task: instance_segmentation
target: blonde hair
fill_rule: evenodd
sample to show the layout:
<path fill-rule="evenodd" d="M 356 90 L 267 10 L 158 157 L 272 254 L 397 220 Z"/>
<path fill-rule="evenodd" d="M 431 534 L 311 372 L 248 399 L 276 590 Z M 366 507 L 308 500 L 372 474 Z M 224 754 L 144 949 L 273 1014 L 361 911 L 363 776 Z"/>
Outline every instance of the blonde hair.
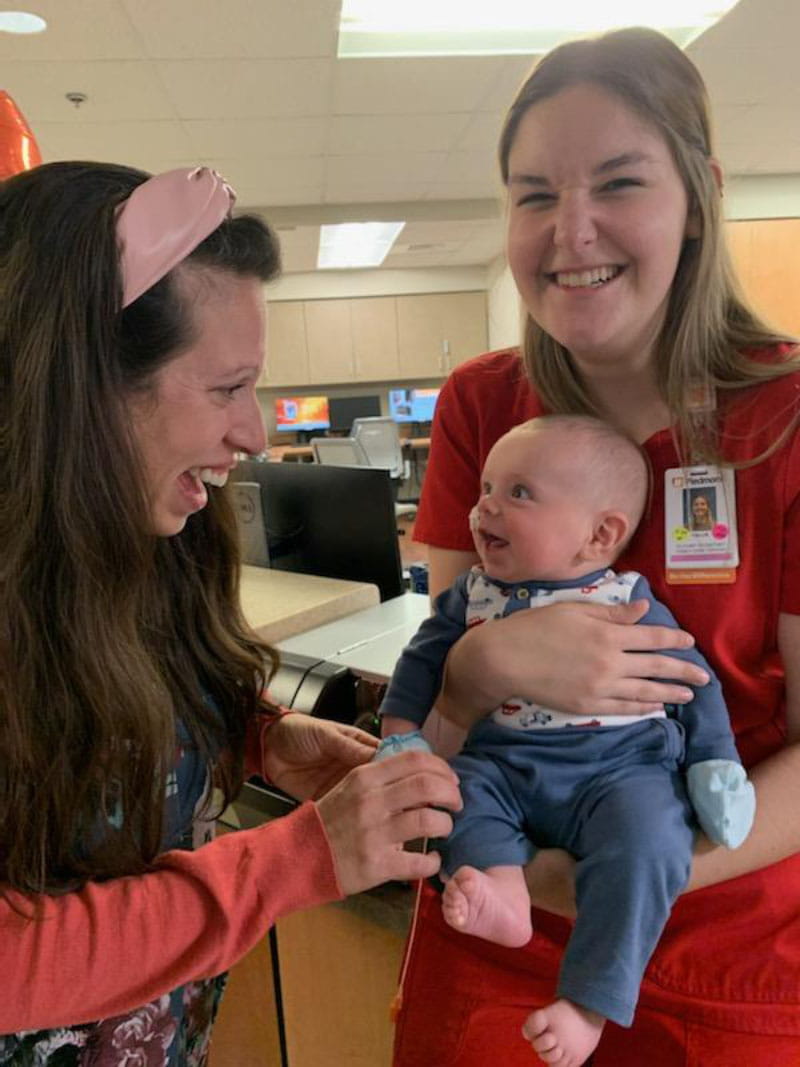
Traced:
<path fill-rule="evenodd" d="M 561 45 L 541 60 L 521 87 L 506 117 L 499 144 L 500 171 L 505 185 L 509 179 L 509 156 L 521 120 L 531 107 L 573 85 L 589 83 L 615 95 L 660 133 L 671 153 L 687 193 L 689 217 L 697 222 L 698 237 L 686 238 L 673 281 L 663 327 L 655 348 L 658 388 L 672 415 L 679 448 L 685 460 L 722 461 L 716 416 L 712 408 L 690 404 L 689 396 L 740 388 L 788 374 L 800 368 L 800 357 L 796 352 L 779 362 L 762 362 L 749 356 L 748 351 L 795 340 L 770 328 L 748 307 L 740 291 L 724 239 L 720 193 L 710 164 L 713 157 L 707 90 L 697 69 L 678 47 L 660 33 L 635 27 Z M 527 316 L 522 352 L 528 374 L 546 406 L 556 411 L 605 415 L 589 392 L 568 350 Z"/>

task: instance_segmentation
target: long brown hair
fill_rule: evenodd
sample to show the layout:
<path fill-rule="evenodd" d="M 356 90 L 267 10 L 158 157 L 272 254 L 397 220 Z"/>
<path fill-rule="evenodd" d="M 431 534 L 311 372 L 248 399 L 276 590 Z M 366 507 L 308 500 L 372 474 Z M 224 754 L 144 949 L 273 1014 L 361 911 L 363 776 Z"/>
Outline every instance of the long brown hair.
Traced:
<path fill-rule="evenodd" d="M 667 312 L 656 349 L 656 368 L 660 393 L 672 414 L 676 435 L 686 456 L 720 461 L 714 416 L 686 404 L 689 395 L 710 395 L 709 391 L 740 388 L 797 370 L 800 364 L 798 356 L 773 362 L 751 358 L 753 350 L 793 341 L 764 324 L 748 306 L 740 293 L 723 235 L 720 192 L 710 164 L 713 154 L 707 92 L 699 72 L 685 54 L 664 35 L 648 29 L 633 28 L 611 32 L 595 38 L 569 42 L 554 49 L 537 64 L 520 89 L 507 114 L 498 147 L 502 180 L 509 183 L 509 157 L 521 120 L 532 106 L 576 84 L 593 84 L 618 97 L 660 133 L 669 148 L 687 192 L 689 217 L 698 222 L 699 237 L 686 238 L 671 289 Z M 527 372 L 547 406 L 556 411 L 609 415 L 598 407 L 567 349 L 527 316 L 522 351 Z"/>
<path fill-rule="evenodd" d="M 193 322 L 176 280 L 180 266 L 120 313 L 121 291 L 113 211 L 149 175 L 126 167 L 92 163 L 55 163 L 16 176 L 0 185 L 0 807 L 0 882 L 23 891 L 59 891 L 99 878 L 147 870 L 163 846 L 165 786 L 175 759 L 176 725 L 180 720 L 229 801 L 241 783 L 244 736 L 272 667 L 271 653 L 246 626 L 238 606 L 239 567 L 233 513 L 224 491 L 209 488 L 209 504 L 174 538 L 155 538 L 146 530 L 147 496 L 127 409 L 130 392 L 148 387 L 156 371 L 193 341 Z M 280 270 L 277 242 L 260 219 L 243 215 L 225 222 L 188 257 L 198 267 L 269 280 Z"/>

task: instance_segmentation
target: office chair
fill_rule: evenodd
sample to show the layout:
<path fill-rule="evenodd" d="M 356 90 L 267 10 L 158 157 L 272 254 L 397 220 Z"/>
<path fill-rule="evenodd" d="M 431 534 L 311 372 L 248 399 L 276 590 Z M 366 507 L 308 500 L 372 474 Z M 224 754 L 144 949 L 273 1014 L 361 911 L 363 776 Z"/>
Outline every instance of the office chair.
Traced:
<path fill-rule="evenodd" d="M 361 444 L 370 465 L 388 470 L 396 491 L 401 481 L 410 478 L 410 463 L 404 457 L 397 424 L 391 417 L 381 416 L 355 418 L 351 432 L 356 442 Z M 395 502 L 395 512 L 397 517 L 414 517 L 418 509 L 413 502 Z"/>
<path fill-rule="evenodd" d="M 321 437 L 310 439 L 316 463 L 340 466 L 370 466 L 386 469 L 392 482 L 395 499 L 394 509 L 396 518 L 411 518 L 418 512 L 414 503 L 399 503 L 396 499 L 396 488 L 398 480 L 386 464 L 372 462 L 361 441 L 355 437 L 338 438 Z"/>
<path fill-rule="evenodd" d="M 357 440 L 351 437 L 314 437 L 310 442 L 316 463 L 340 466 L 370 466 L 369 460 L 363 447 Z"/>
<path fill-rule="evenodd" d="M 409 464 L 404 460 L 397 423 L 391 417 L 383 416 L 355 418 L 352 428 L 352 436 L 362 445 L 371 466 L 387 469 L 394 480 L 409 477 Z"/>

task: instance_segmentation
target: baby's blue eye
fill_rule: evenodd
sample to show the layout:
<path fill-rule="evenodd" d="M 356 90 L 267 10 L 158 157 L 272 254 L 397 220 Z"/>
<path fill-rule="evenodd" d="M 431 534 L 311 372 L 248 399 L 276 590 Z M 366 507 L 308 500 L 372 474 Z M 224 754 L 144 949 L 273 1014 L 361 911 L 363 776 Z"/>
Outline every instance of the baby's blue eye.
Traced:
<path fill-rule="evenodd" d="M 513 486 L 510 494 L 513 499 L 530 499 L 531 495 L 527 487 L 521 484 L 517 484 Z"/>

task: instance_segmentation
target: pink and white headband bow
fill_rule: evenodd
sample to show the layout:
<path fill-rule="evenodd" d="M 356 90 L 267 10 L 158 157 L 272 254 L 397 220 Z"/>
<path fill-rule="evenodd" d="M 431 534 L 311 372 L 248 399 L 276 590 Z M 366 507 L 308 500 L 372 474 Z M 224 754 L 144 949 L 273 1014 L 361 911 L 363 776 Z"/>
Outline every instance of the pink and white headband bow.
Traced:
<path fill-rule="evenodd" d="M 116 227 L 123 285 L 123 308 L 127 307 L 185 258 L 230 215 L 235 199 L 234 191 L 217 172 L 206 167 L 176 169 L 154 176 L 138 186 L 117 210 Z"/>

